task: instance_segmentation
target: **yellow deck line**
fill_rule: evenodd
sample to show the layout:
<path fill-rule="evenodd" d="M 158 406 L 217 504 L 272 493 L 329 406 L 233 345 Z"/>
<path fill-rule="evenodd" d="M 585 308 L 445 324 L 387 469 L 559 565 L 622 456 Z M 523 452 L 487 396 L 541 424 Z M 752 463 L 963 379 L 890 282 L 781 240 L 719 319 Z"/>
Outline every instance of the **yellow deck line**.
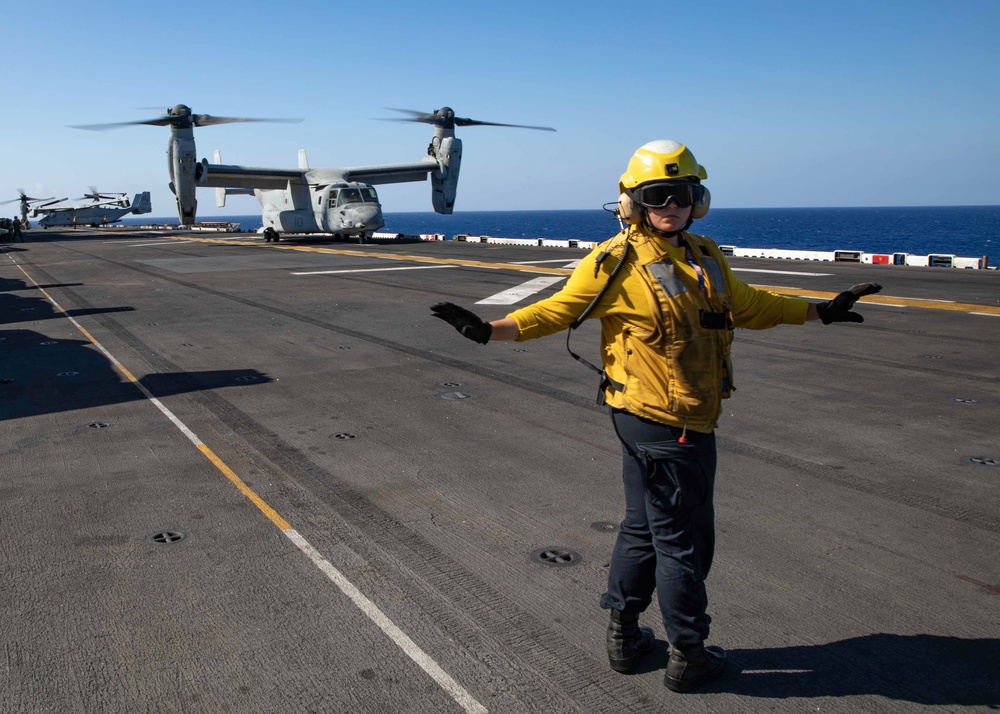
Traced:
<path fill-rule="evenodd" d="M 979 304 L 944 302 L 933 300 L 890 296 L 877 294 L 864 297 L 858 302 L 929 309 L 963 312 L 974 312 L 1000 316 L 1000 304 L 995 306 Z M 755 285 L 752 287 L 790 296 L 812 296 L 820 298 L 834 298 L 838 293 L 786 287 Z"/>
<path fill-rule="evenodd" d="M 297 251 L 315 253 L 344 255 L 389 260 L 462 266 L 568 276 L 574 271 L 569 268 L 561 268 L 422 256 L 401 254 L 380 254 L 358 250 L 286 245 L 263 244 L 259 242 L 239 241 L 174 235 L 169 237 L 184 241 Z M 860 302 L 969 313 L 970 312 L 1000 316 L 1000 305 L 990 305 L 963 303 L 948 303 L 932 300 L 881 295 L 863 297 Z M 816 290 L 764 285 L 752 285 L 752 287 L 790 296 L 806 296 L 831 299 L 839 293 Z"/>
<path fill-rule="evenodd" d="M 264 249 L 265 248 L 325 254 L 332 254 L 400 261 L 451 265 L 520 271 L 524 272 L 554 274 L 567 276 L 572 273 L 572 269 L 502 263 L 398 254 L 377 254 L 360 250 L 325 248 L 305 246 L 262 244 L 258 242 L 228 240 L 181 236 L 170 236 L 183 241 L 245 246 Z"/>
<path fill-rule="evenodd" d="M 488 714 L 488 709 L 479 702 L 408 636 L 369 598 L 335 567 L 273 508 L 241 479 L 224 461 L 138 380 L 99 342 L 55 301 L 20 264 L 14 263 L 31 283 L 53 306 L 56 313 L 66 318 L 153 404 L 191 441 L 194 446 L 304 554 L 393 642 L 455 700 L 469 714 Z"/>

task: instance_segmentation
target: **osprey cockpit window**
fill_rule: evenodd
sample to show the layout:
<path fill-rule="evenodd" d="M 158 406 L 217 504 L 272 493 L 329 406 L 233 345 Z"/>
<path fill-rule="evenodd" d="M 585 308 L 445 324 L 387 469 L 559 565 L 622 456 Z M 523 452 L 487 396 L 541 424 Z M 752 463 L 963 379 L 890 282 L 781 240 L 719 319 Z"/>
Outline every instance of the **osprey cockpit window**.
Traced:
<path fill-rule="evenodd" d="M 343 205 L 363 202 L 363 198 L 361 194 L 361 190 L 356 188 L 348 188 L 340 190 L 340 194 L 339 205 L 343 206 Z"/>
<path fill-rule="evenodd" d="M 344 188 L 340 190 L 339 197 L 339 201 L 336 205 L 342 206 L 355 203 L 378 203 L 378 198 L 374 189 L 370 187 L 360 187 L 356 188 Z M 331 207 L 334 207 L 334 195 L 331 191 Z"/>
<path fill-rule="evenodd" d="M 338 201 L 338 197 L 339 189 L 331 189 L 329 196 L 329 202 L 328 204 L 330 208 L 336 208 Z"/>

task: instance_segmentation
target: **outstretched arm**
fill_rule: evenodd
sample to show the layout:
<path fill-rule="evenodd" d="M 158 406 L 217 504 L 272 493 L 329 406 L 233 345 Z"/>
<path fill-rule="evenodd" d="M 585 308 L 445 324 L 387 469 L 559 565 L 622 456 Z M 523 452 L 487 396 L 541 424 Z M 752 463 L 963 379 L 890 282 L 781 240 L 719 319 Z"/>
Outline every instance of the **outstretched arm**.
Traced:
<path fill-rule="evenodd" d="M 865 283 L 856 285 L 838 295 L 832 300 L 810 305 L 807 319 L 821 319 L 824 325 L 834 322 L 851 322 L 862 323 L 865 319 L 858 313 L 851 311 L 854 305 L 861 297 L 879 292 L 883 287 L 878 284 Z"/>
<path fill-rule="evenodd" d="M 520 336 L 520 331 L 517 324 L 513 319 L 505 317 L 501 319 L 492 321 L 490 323 L 492 330 L 492 334 L 491 339 L 496 340 L 515 340 Z"/>
<path fill-rule="evenodd" d="M 465 337 L 484 345 L 491 340 L 516 340 L 520 333 L 515 321 L 509 318 L 504 318 L 487 323 L 472 312 L 455 304 L 446 302 L 433 305 L 431 309 L 433 315 L 449 323 Z"/>

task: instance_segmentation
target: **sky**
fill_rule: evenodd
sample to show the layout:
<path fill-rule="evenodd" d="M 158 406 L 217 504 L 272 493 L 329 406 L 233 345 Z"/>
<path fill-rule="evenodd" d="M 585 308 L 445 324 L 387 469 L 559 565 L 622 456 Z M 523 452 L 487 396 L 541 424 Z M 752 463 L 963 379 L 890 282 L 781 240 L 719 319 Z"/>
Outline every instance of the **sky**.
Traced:
<path fill-rule="evenodd" d="M 1000 205 L 1000 3 L 995 0 L 842 0 L 831 2 L 717 0 L 703 3 L 655 0 L 626 5 L 588 0 L 422 3 L 398 0 L 359 2 L 118 2 L 87 3 L 40 0 L 9 7 L 0 16 L 8 51 L 0 72 L 7 93 L 1 117 L 0 200 L 15 199 L 22 188 L 33 196 L 80 197 L 92 186 L 103 192 L 152 192 L 153 216 L 176 215 L 167 169 L 167 127 L 135 126 L 97 133 L 70 126 L 151 119 L 177 103 L 216 116 L 302 118 L 302 123 L 233 124 L 195 129 L 199 158 L 219 149 L 224 163 L 292 169 L 304 147 L 312 167 L 345 167 L 413 161 L 423 157 L 433 129 L 425 124 L 390 122 L 393 107 L 429 112 L 447 104 L 462 118 L 556 127 L 556 133 L 497 127 L 459 127 L 464 150 L 455 211 L 595 209 L 617 198 L 618 179 L 634 149 L 655 138 L 685 142 L 708 172 L 713 208 Z M 431 211 L 430 182 L 378 186 L 385 212 Z M 226 208 L 216 208 L 213 189 L 199 189 L 199 216 L 254 214 L 260 207 L 251 196 L 230 197 Z"/>

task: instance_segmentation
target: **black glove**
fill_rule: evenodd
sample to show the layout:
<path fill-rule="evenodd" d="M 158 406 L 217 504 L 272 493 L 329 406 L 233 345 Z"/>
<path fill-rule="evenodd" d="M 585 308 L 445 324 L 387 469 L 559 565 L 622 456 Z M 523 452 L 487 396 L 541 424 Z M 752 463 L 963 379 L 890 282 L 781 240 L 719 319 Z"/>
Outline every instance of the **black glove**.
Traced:
<path fill-rule="evenodd" d="M 433 315 L 447 322 L 457 329 L 464 337 L 485 345 L 491 337 L 492 329 L 489 323 L 482 320 L 472 312 L 450 302 L 434 304 L 431 309 Z"/>
<path fill-rule="evenodd" d="M 832 300 L 816 304 L 817 311 L 824 325 L 834 322 L 851 322 L 862 323 L 864 320 L 863 316 L 855 312 L 850 311 L 857 300 L 864 296 L 876 293 L 882 289 L 882 285 L 866 283 L 856 285 L 840 294 Z"/>

